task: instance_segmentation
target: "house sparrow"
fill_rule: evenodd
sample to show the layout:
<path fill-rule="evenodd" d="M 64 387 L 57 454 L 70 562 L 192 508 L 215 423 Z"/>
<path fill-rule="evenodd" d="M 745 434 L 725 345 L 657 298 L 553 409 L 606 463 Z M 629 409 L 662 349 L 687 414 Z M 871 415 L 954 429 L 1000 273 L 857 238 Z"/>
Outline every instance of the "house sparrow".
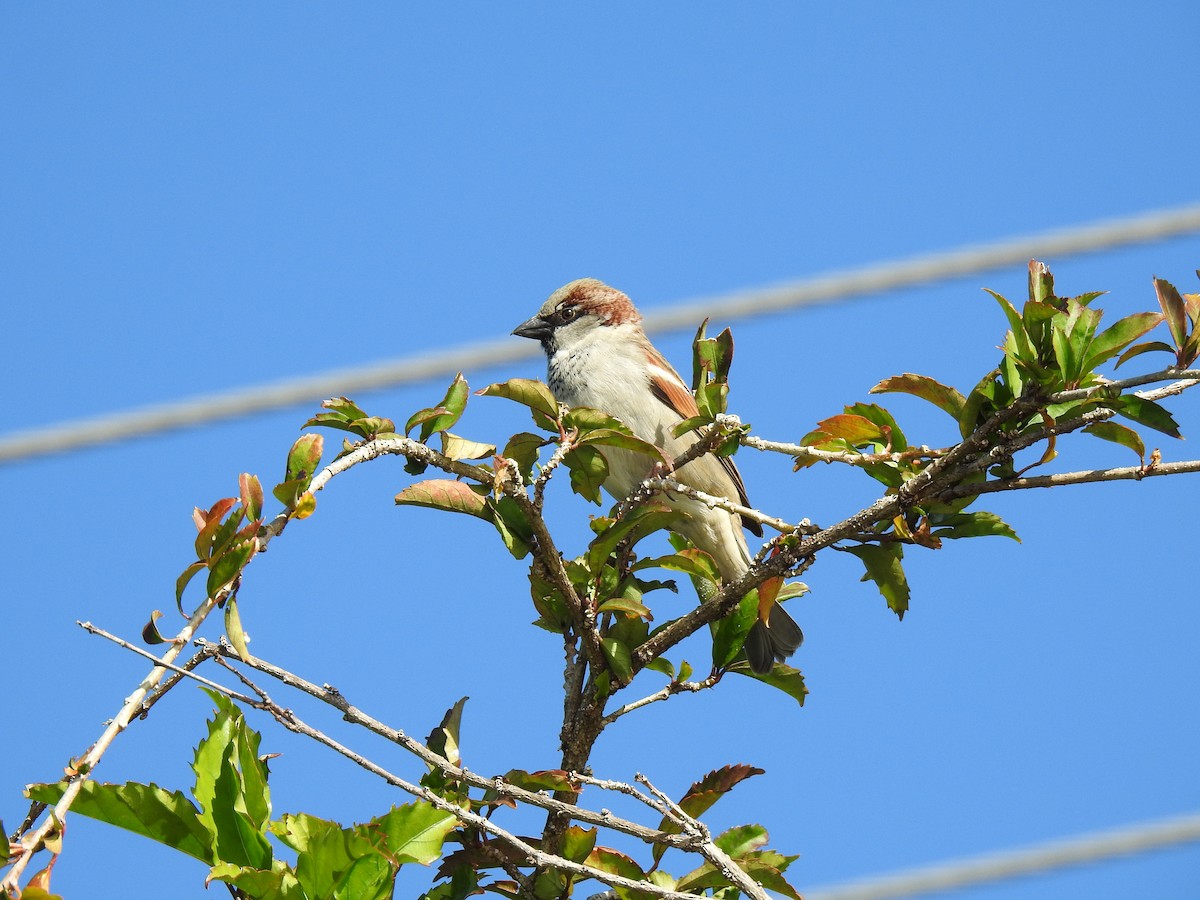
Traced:
<path fill-rule="evenodd" d="M 660 447 L 668 461 L 677 458 L 698 439 L 694 432 L 676 438 L 672 427 L 698 413 L 696 402 L 685 382 L 649 341 L 641 326 L 641 316 L 625 294 L 594 278 L 575 280 L 553 292 L 537 314 L 516 328 L 512 334 L 540 341 L 548 361 L 548 385 L 558 401 L 571 407 L 588 406 L 617 417 L 637 436 Z M 687 497 L 668 493 L 665 502 L 681 514 L 675 529 L 714 558 L 723 581 L 737 580 L 748 569 L 751 559 L 742 531 L 742 524 L 761 537 L 762 525 Z M 798 649 L 803 639 L 802 631 L 777 602 L 752 626 L 744 646 L 752 671 L 764 675 Z M 731 458 L 707 454 L 682 466 L 673 476 L 680 483 L 748 506 L 744 484 Z M 654 461 L 632 450 L 605 447 L 602 451 L 610 469 L 603 488 L 618 500 L 628 497 L 653 470 Z"/>

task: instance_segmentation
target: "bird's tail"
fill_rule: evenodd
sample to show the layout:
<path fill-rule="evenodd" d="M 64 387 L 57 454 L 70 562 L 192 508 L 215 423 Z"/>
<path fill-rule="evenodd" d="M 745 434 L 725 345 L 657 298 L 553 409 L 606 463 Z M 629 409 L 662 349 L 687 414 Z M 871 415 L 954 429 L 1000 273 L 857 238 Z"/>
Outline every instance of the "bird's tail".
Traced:
<path fill-rule="evenodd" d="M 776 662 L 783 662 L 799 648 L 803 640 L 803 634 L 801 629 L 779 603 L 775 603 L 771 609 L 766 624 L 760 619 L 756 619 L 745 641 L 745 650 L 752 671 L 761 675 L 769 673 Z"/>

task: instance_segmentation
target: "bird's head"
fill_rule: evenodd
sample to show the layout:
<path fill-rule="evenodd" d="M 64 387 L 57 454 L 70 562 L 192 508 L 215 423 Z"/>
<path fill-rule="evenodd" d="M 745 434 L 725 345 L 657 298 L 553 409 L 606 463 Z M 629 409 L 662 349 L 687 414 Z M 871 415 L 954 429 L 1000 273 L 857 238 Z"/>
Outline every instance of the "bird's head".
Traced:
<path fill-rule="evenodd" d="M 640 324 L 641 316 L 624 293 L 594 278 L 584 278 L 570 282 L 552 293 L 535 316 L 522 323 L 511 333 L 515 335 L 538 340 L 547 348 L 569 344 L 596 328 Z"/>

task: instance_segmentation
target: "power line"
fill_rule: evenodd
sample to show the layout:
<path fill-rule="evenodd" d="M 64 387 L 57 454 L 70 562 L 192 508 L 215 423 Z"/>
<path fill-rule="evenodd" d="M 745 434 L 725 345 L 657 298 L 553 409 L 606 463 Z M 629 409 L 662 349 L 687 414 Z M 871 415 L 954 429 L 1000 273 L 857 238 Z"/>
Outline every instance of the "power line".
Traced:
<path fill-rule="evenodd" d="M 645 314 L 645 327 L 652 332 L 692 326 L 704 318 L 737 319 L 955 278 L 1024 262 L 1033 257 L 1058 257 L 1153 241 L 1200 230 L 1200 203 L 1130 217 L 826 274 L 810 279 L 685 302 Z M 458 371 L 495 366 L 532 357 L 539 351 L 535 344 L 507 338 L 385 362 L 94 417 L 0 436 L 0 464 L 61 452 L 312 402 L 331 396 L 351 394 L 451 375 Z"/>
<path fill-rule="evenodd" d="M 1021 850 L 1002 852 L 933 865 L 855 882 L 804 891 L 805 900 L 888 900 L 951 890 L 1040 873 L 1056 869 L 1167 848 L 1200 840 L 1200 814 L 1193 814 L 1046 843 Z"/>

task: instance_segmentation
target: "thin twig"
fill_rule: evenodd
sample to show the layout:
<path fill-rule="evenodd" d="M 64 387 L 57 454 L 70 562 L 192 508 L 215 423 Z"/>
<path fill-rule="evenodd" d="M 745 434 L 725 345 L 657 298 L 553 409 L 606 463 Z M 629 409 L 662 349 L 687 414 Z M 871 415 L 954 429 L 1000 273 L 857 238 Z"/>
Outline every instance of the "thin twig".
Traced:
<path fill-rule="evenodd" d="M 694 682 L 688 681 L 673 681 L 658 691 L 640 699 L 624 705 L 605 716 L 603 721 L 606 726 L 611 724 L 621 717 L 645 706 L 668 699 L 677 694 L 691 692 L 698 692 L 715 686 L 723 676 L 723 670 L 716 670 L 703 680 Z"/>
<path fill-rule="evenodd" d="M 426 764 L 439 770 L 452 779 L 477 788 L 494 791 L 511 799 L 553 812 L 565 814 L 587 824 L 601 826 L 636 837 L 648 843 L 664 843 L 670 846 L 686 847 L 678 835 L 669 835 L 621 818 L 596 812 L 557 800 L 542 793 L 525 790 L 501 779 L 482 776 L 452 763 L 402 731 L 380 722 L 351 704 L 341 692 L 329 685 L 319 686 L 289 671 L 274 665 L 256 656 L 250 661 L 240 660 L 231 646 L 200 640 L 199 645 L 209 653 L 237 660 L 248 667 L 264 673 L 290 687 L 301 691 L 337 709 L 346 721 L 365 728 L 410 752 Z"/>
<path fill-rule="evenodd" d="M 951 487 L 936 495 L 937 500 L 950 500 L 958 498 L 996 492 L 1026 489 L 1055 487 L 1076 484 L 1124 480 L 1141 480 L 1152 476 L 1200 473 L 1200 459 L 1179 462 L 1083 471 L 991 481 L 974 484 L 962 484 Z"/>

